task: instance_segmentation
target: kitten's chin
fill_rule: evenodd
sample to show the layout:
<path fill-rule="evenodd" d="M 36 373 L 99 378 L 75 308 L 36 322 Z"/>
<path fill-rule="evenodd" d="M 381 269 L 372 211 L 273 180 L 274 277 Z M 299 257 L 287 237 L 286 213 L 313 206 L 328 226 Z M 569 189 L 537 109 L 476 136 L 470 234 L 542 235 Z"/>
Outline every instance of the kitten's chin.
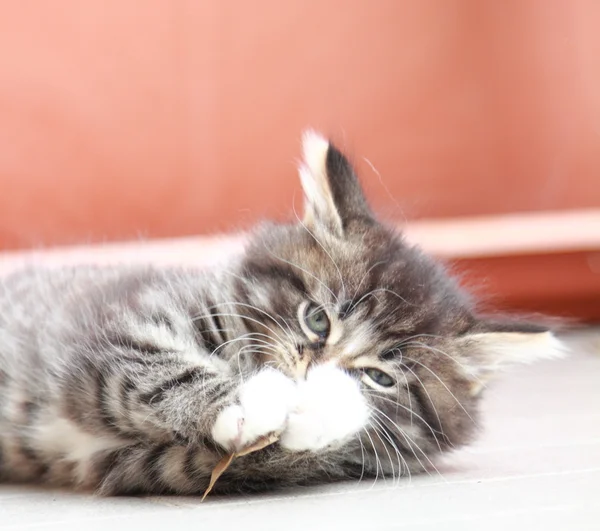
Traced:
<path fill-rule="evenodd" d="M 280 443 L 284 448 L 294 451 L 319 451 L 329 447 L 341 446 L 355 436 L 367 424 L 369 416 L 369 408 L 360 390 L 359 383 L 345 372 L 331 365 L 320 365 L 309 370 L 306 379 L 298 384 L 298 401 L 296 406 L 289 414 L 287 426 L 281 437 Z"/>

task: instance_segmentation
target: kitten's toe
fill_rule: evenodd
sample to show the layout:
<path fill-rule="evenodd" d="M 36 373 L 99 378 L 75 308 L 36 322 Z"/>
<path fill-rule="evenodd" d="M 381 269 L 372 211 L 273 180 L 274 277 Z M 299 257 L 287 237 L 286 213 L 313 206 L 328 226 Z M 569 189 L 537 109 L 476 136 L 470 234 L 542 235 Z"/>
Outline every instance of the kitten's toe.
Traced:
<path fill-rule="evenodd" d="M 280 444 L 288 450 L 299 451 L 307 450 L 316 451 L 337 444 L 342 444 L 363 428 L 369 418 L 369 409 L 360 391 L 358 383 L 346 373 L 332 366 L 321 366 L 313 369 L 308 373 L 306 381 L 299 387 L 299 400 L 296 408 L 289 416 L 287 426 L 280 439 Z"/>
<path fill-rule="evenodd" d="M 246 447 L 264 435 L 282 432 L 286 425 L 289 411 L 295 407 L 297 399 L 297 388 L 295 382 L 280 372 L 272 369 L 265 369 L 249 379 L 243 384 L 240 390 L 240 405 L 230 405 L 220 413 L 212 430 L 212 437 L 219 444 L 230 451 L 236 451 Z"/>

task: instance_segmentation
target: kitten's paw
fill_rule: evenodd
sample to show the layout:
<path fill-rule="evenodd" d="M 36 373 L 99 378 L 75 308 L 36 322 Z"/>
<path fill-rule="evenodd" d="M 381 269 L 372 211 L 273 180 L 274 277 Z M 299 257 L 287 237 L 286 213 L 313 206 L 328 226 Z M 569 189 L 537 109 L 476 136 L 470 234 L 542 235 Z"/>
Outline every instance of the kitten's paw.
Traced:
<path fill-rule="evenodd" d="M 341 444 L 363 428 L 369 418 L 369 409 L 360 391 L 358 382 L 341 370 L 331 366 L 319 366 L 308 372 L 306 381 L 299 385 L 298 403 L 294 411 L 290 413 L 286 429 L 281 436 L 280 443 L 284 448 L 295 451 L 310 450 L 315 451 L 337 443 Z"/>
<path fill-rule="evenodd" d="M 297 398 L 297 387 L 294 381 L 290 379 L 280 372 L 272 369 L 265 369 L 252 377 L 241 386 L 239 404 L 229 406 L 219 414 L 212 430 L 212 437 L 220 445 L 230 451 L 237 451 L 246 447 L 262 436 L 283 431 L 286 425 L 289 411 L 296 406 Z"/>

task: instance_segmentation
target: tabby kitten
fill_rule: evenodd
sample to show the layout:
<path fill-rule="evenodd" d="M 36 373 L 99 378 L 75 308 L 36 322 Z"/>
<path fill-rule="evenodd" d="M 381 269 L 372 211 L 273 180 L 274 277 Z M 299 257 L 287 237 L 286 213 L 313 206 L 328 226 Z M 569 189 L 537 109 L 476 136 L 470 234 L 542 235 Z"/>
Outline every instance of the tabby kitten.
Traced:
<path fill-rule="evenodd" d="M 439 264 L 403 241 L 401 234 L 375 221 L 350 163 L 333 145 L 311 131 L 304 136 L 304 161 L 299 170 L 306 201 L 304 219 L 293 224 L 267 224 L 252 233 L 243 254 L 224 267 L 210 272 L 191 269 L 124 266 L 23 270 L 0 280 L 0 480 L 38 482 L 95 490 L 104 495 L 140 493 L 200 493 L 206 488 L 211 471 L 222 455 L 245 447 L 266 433 L 279 432 L 281 440 L 267 449 L 236 459 L 214 488 L 222 492 L 258 490 L 280 486 L 415 473 L 432 467 L 436 455 L 469 442 L 476 431 L 477 408 L 485 383 L 506 366 L 560 355 L 560 344 L 548 331 L 525 323 L 505 324 L 479 318 L 469 300 Z"/>

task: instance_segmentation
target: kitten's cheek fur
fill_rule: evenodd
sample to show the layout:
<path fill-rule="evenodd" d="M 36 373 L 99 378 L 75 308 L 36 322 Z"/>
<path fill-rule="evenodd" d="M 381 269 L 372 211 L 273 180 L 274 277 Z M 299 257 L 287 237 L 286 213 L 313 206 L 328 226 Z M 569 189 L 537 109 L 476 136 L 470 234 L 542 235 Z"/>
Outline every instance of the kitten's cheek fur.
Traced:
<path fill-rule="evenodd" d="M 326 365 L 316 367 L 309 371 L 307 379 L 298 385 L 298 404 L 289 416 L 287 426 L 280 439 L 281 446 L 289 450 L 298 451 L 309 450 L 316 451 L 337 443 L 341 444 L 361 430 L 368 421 L 369 409 L 356 381 L 344 372 L 332 366 Z"/>
<path fill-rule="evenodd" d="M 295 382 L 280 372 L 272 369 L 265 369 L 249 379 L 241 386 L 239 397 L 239 405 L 230 405 L 219 414 L 212 430 L 212 438 L 224 448 L 230 451 L 236 451 L 248 446 L 262 436 L 275 432 L 279 433 L 284 430 L 289 412 L 296 407 L 298 395 L 298 389 Z"/>

